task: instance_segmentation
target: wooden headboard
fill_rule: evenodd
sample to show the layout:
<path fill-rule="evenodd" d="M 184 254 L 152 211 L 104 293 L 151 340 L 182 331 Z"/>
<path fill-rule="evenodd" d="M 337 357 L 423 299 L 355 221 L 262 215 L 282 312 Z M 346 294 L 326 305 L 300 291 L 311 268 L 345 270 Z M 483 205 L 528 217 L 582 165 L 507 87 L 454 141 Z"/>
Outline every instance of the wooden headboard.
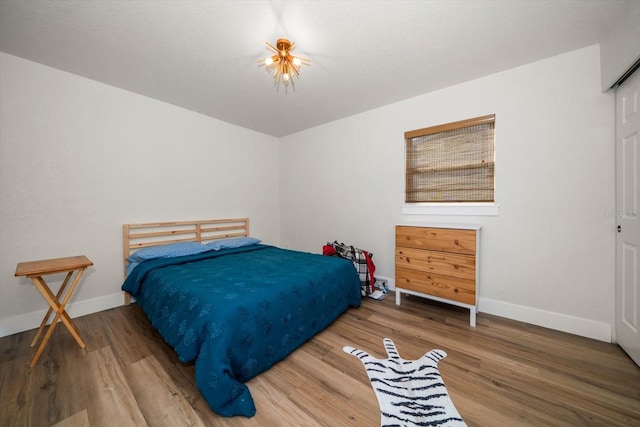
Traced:
<path fill-rule="evenodd" d="M 138 249 L 172 243 L 189 241 L 205 243 L 219 239 L 234 237 L 249 237 L 249 218 L 236 218 L 234 219 L 222 219 L 195 221 L 164 222 L 133 224 L 123 224 L 123 266 L 125 279 L 129 256 Z M 130 304 L 130 295 L 125 292 L 125 305 Z"/>

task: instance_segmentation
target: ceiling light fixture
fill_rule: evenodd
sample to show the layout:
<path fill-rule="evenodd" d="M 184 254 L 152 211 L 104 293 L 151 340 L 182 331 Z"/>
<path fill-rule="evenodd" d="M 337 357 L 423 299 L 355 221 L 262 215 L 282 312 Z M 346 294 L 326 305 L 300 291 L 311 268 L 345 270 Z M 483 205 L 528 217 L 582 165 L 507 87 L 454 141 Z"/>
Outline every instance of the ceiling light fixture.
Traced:
<path fill-rule="evenodd" d="M 299 78 L 301 64 L 310 65 L 311 61 L 306 58 L 292 55 L 291 52 L 295 46 L 295 42 L 291 43 L 288 39 L 281 38 L 277 40 L 275 48 L 272 44 L 266 42 L 267 48 L 276 54 L 259 61 L 264 64 L 269 70 L 274 69 L 273 75 L 275 84 L 279 86 L 281 80 L 286 87 L 291 81 L 292 87 L 294 76 Z"/>

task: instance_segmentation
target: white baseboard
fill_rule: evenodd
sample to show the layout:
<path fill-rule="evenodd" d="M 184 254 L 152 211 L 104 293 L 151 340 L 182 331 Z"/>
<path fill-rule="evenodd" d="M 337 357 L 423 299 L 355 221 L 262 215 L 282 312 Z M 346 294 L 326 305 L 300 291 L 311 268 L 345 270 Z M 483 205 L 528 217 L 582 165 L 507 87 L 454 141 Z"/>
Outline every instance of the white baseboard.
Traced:
<path fill-rule="evenodd" d="M 478 311 L 506 318 L 552 329 L 606 342 L 614 342 L 613 335 L 612 325 L 604 322 L 600 322 L 568 315 L 505 302 L 486 298 L 480 297 L 478 303 Z M 395 280 L 389 278 L 376 276 L 376 278 L 387 280 L 390 290 L 395 290 Z"/>
<path fill-rule="evenodd" d="M 543 327 L 605 342 L 614 342 L 612 326 L 608 323 L 595 321 L 539 309 L 492 299 L 480 297 L 478 303 L 478 312 L 491 314 L 513 320 Z M 376 278 L 388 280 L 390 290 L 395 290 L 395 280 L 376 276 Z"/>
<path fill-rule="evenodd" d="M 123 305 L 124 299 L 122 291 L 118 293 L 86 300 L 70 303 L 67 307 L 67 311 L 72 318 L 86 315 Z M 0 337 L 8 336 L 14 334 L 37 328 L 39 327 L 41 322 L 47 311 L 46 309 L 40 311 L 32 312 L 0 320 Z"/>
<path fill-rule="evenodd" d="M 477 311 L 536 325 L 606 342 L 612 342 L 612 328 L 610 324 L 529 307 L 504 302 L 487 298 L 480 298 Z M 67 310 L 72 318 L 90 314 L 123 305 L 123 293 L 119 292 L 114 294 L 73 303 L 68 305 Z M 0 320 L 0 337 L 22 332 L 38 327 L 47 310 L 42 310 Z M 376 278 L 387 280 L 390 290 L 395 290 L 395 280 L 380 276 Z"/>
<path fill-rule="evenodd" d="M 612 333 L 612 327 L 610 324 L 548 311 L 486 298 L 479 298 L 478 311 L 527 323 L 606 342 L 613 342 Z"/>

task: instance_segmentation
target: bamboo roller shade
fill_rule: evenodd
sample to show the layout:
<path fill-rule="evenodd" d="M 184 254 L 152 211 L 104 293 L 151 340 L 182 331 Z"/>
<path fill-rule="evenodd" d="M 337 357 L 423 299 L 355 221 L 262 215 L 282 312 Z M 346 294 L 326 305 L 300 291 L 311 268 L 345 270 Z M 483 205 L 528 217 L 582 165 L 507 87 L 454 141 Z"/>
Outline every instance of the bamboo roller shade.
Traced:
<path fill-rule="evenodd" d="M 481 117 L 413 131 L 405 132 L 406 148 L 406 203 L 427 202 L 494 202 L 494 131 L 495 115 Z"/>

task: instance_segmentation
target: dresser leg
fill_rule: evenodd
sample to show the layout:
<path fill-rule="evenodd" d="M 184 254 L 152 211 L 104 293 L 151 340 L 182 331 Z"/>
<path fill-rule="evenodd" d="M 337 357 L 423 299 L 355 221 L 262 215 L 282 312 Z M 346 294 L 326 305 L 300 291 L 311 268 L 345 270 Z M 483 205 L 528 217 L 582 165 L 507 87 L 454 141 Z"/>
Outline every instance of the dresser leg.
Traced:
<path fill-rule="evenodd" d="M 470 309 L 470 326 L 475 327 L 476 325 L 476 308 L 475 306 L 471 308 Z"/>
<path fill-rule="evenodd" d="M 399 290 L 397 288 L 395 291 L 396 301 L 396 305 L 400 305 L 401 303 L 401 294 Z"/>

